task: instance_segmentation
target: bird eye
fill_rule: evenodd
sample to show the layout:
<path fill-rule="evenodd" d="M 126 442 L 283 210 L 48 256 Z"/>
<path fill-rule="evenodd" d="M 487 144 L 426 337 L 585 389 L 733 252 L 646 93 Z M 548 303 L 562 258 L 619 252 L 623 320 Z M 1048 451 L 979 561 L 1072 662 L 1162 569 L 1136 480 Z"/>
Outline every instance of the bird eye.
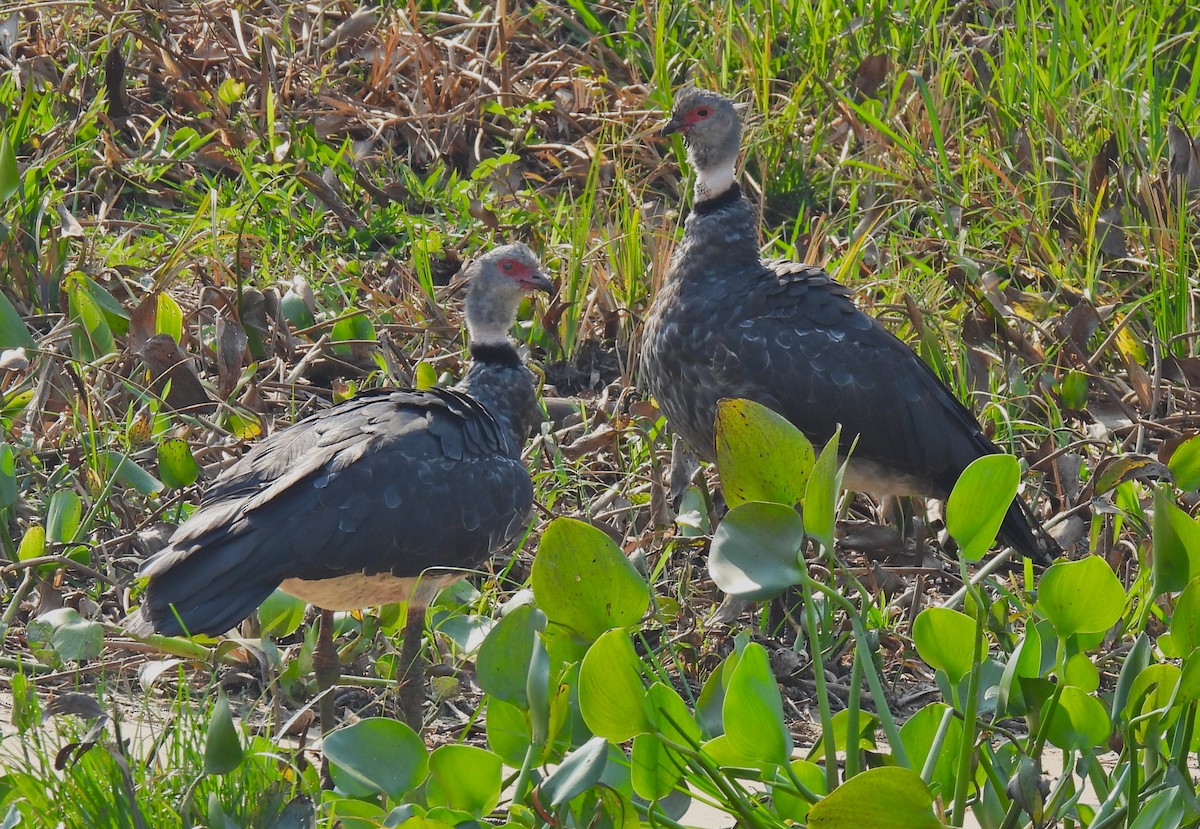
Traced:
<path fill-rule="evenodd" d="M 507 273 L 511 273 L 514 269 L 514 263 L 510 260 L 505 260 L 501 261 L 500 265 L 503 271 Z"/>
<path fill-rule="evenodd" d="M 708 107 L 701 107 L 694 111 L 696 116 L 702 118 L 706 118 L 712 113 Z"/>

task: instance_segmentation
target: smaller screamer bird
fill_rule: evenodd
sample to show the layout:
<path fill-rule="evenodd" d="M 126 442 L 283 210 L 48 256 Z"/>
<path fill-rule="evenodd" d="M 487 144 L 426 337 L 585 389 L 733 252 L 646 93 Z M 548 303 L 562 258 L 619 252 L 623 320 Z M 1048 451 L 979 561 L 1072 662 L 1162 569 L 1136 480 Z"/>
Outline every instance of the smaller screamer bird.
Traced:
<path fill-rule="evenodd" d="M 690 87 L 681 93 L 661 135 L 682 134 L 696 175 L 694 207 L 645 322 L 641 376 L 674 430 L 704 458 L 715 460 L 714 424 L 717 402 L 723 398 L 746 398 L 765 405 L 787 418 L 818 446 L 829 440 L 841 424 L 841 450 L 851 453 L 844 480 L 848 489 L 882 495 L 913 495 L 945 499 L 966 467 L 978 457 L 1000 451 L 983 433 L 974 417 L 911 349 L 853 303 L 850 292 L 817 267 L 794 262 L 765 262 L 760 258 L 757 216 L 734 180 L 742 127 L 733 101 L 719 94 Z M 1006 543 L 1035 560 L 1047 564 L 1060 550 L 1035 520 L 1019 495 L 1008 509 L 999 534 Z"/>
<path fill-rule="evenodd" d="M 485 253 L 468 266 L 465 309 L 472 363 L 464 379 L 452 389 L 376 389 L 311 416 L 260 441 L 213 482 L 196 512 L 176 530 L 167 547 L 142 564 L 139 575 L 147 579 L 140 609 L 127 620 L 127 629 L 136 634 L 222 634 L 232 629 L 279 587 L 323 610 L 315 663 L 319 683 L 326 691 L 340 674 L 332 639 L 332 611 L 406 601 L 409 609 L 401 658 L 405 671 L 401 700 L 407 722 L 419 731 L 424 688 L 419 649 L 426 608 L 435 593 L 519 538 L 526 529 L 533 502 L 532 484 L 520 453 L 539 418 L 534 379 L 508 337 L 520 303 L 528 291 L 553 291 L 535 254 L 523 244 L 507 244 Z M 323 728 L 333 725 L 332 695 L 324 694 L 321 710 Z"/>

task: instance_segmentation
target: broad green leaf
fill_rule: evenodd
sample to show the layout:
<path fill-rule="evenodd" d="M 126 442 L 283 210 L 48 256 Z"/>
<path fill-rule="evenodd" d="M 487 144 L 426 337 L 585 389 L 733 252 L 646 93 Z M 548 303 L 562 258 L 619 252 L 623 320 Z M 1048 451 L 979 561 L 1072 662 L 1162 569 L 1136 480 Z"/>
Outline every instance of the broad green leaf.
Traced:
<path fill-rule="evenodd" d="M 159 475 L 167 486 L 175 489 L 188 486 L 195 482 L 199 475 L 199 467 L 186 440 L 178 437 L 162 441 L 157 449 Z"/>
<path fill-rule="evenodd" d="M 612 540 L 604 532 L 583 522 L 567 518 L 557 518 L 545 529 L 532 569 L 531 581 L 536 602 L 549 619 L 592 641 L 609 629 L 629 627 L 640 621 L 649 606 L 649 590 L 646 582 Z"/>
<path fill-rule="evenodd" d="M 81 283 L 96 306 L 101 311 L 110 330 L 117 335 L 122 336 L 129 332 L 129 315 L 120 302 L 111 293 L 89 276 L 78 274 L 75 278 L 81 279 Z"/>
<path fill-rule="evenodd" d="M 1087 400 L 1088 380 L 1086 373 L 1076 370 L 1070 370 L 1063 378 L 1059 386 L 1059 390 L 1064 407 L 1075 409 L 1084 409 Z"/>
<path fill-rule="evenodd" d="M 19 190 L 21 182 L 14 151 L 7 130 L 0 137 L 0 206 L 7 201 Z"/>
<path fill-rule="evenodd" d="M 30 621 L 26 631 L 26 636 L 30 642 L 50 647 L 64 662 L 80 662 L 99 658 L 102 652 L 103 638 L 103 628 L 100 623 L 83 618 L 74 608 L 64 607 L 49 611 Z"/>
<path fill-rule="evenodd" d="M 82 277 L 67 279 L 68 312 L 73 325 L 71 333 L 73 355 L 82 362 L 89 362 L 115 351 L 115 343 L 112 331 L 101 308 L 92 296 Z"/>
<path fill-rule="evenodd" d="M 1185 588 L 1191 577 L 1191 559 L 1195 556 L 1200 557 L 1200 527 L 1172 502 L 1168 487 L 1158 483 L 1154 488 L 1154 504 L 1151 558 L 1154 597 L 1169 592 L 1178 592 Z M 1185 539 L 1178 530 L 1191 537 Z M 1196 553 L 1191 553 L 1189 548 L 1196 548 Z M 1200 575 L 1200 569 L 1195 574 Z"/>
<path fill-rule="evenodd" d="M 750 501 L 769 502 L 794 507 L 803 500 L 807 482 L 815 461 L 815 453 L 809 440 L 785 418 L 760 404 L 745 399 L 725 399 L 718 402 L 716 421 L 716 451 L 722 486 L 727 504 L 732 508 Z"/>
<path fill-rule="evenodd" d="M 618 743 L 647 731 L 650 725 L 646 717 L 645 704 L 646 689 L 640 673 L 641 662 L 626 631 L 618 629 L 605 632 L 592 644 L 584 658 L 580 669 L 579 692 L 581 712 L 586 723 L 593 733 Z"/>
<path fill-rule="evenodd" d="M 696 705 L 696 717 L 706 739 L 711 739 L 724 733 L 723 718 L 723 705 L 727 687 L 740 655 L 738 651 L 734 649 L 704 683 Z"/>
<path fill-rule="evenodd" d="M 1136 819 L 1130 825 L 1130 829 L 1161 829 L 1165 827 L 1183 827 L 1187 801 L 1195 799 L 1193 793 L 1189 792 L 1185 794 L 1180 786 L 1173 786 L 1164 790 L 1158 791 L 1139 805 Z"/>
<path fill-rule="evenodd" d="M 958 542 L 963 559 L 970 561 L 979 560 L 994 543 L 1002 522 L 1015 497 L 1020 479 L 1020 468 L 1016 458 L 1006 454 L 991 454 L 982 456 L 971 463 L 958 479 L 946 504 L 946 527 L 952 537 Z"/>
<path fill-rule="evenodd" d="M 1140 673 L 1150 664 L 1151 652 L 1150 640 L 1144 630 L 1139 632 L 1123 662 L 1113 694 L 1111 709 L 1111 716 L 1114 720 L 1123 716 L 1125 708 L 1129 701 L 1134 682 Z"/>
<path fill-rule="evenodd" d="M 838 462 L 838 454 L 841 430 L 839 426 L 832 438 L 827 442 L 814 466 L 806 488 L 803 522 L 805 531 L 819 541 L 827 552 L 833 552 L 838 495 L 841 489 L 842 475 Z"/>
<path fill-rule="evenodd" d="M 700 728 L 683 700 L 675 690 L 661 683 L 654 683 L 646 693 L 646 703 L 648 718 L 652 726 L 652 733 L 638 735 L 634 738 L 631 756 L 631 777 L 634 793 L 647 800 L 658 800 L 668 796 L 685 773 L 686 761 L 680 753 L 666 744 L 663 739 L 681 746 L 697 748 L 701 740 Z"/>
<path fill-rule="evenodd" d="M 297 331 L 305 330 L 315 325 L 316 321 L 311 309 L 303 297 L 293 289 L 289 289 L 281 299 L 281 310 L 288 323 Z"/>
<path fill-rule="evenodd" d="M 47 515 L 46 536 L 50 542 L 65 543 L 75 541 L 82 517 L 82 503 L 78 495 L 72 490 L 56 490 L 51 497 Z"/>
<path fill-rule="evenodd" d="M 1098 556 L 1089 556 L 1078 561 L 1060 561 L 1048 568 L 1039 582 L 1036 609 L 1051 622 L 1059 636 L 1063 638 L 1079 633 L 1098 633 L 1108 630 L 1119 620 L 1125 604 L 1125 594 L 1120 582 L 1106 561 Z"/>
<path fill-rule="evenodd" d="M 1177 666 L 1169 663 L 1156 663 L 1148 666 L 1142 670 L 1134 680 L 1124 709 L 1120 715 L 1128 721 L 1160 709 L 1167 709 L 1164 713 L 1142 721 L 1138 724 L 1135 733 L 1139 741 L 1143 740 L 1151 727 L 1158 729 L 1168 724 L 1176 718 L 1181 710 L 1178 706 L 1169 708 L 1181 680 L 1182 672 Z"/>
<path fill-rule="evenodd" d="M 848 751 L 850 745 L 855 744 L 858 750 L 874 750 L 876 746 L 874 734 L 878 724 L 878 716 L 860 710 L 857 726 L 858 732 L 855 736 L 849 733 L 849 710 L 843 709 L 833 715 L 831 732 L 834 746 L 834 753 Z M 823 735 L 805 758 L 814 762 L 827 756 L 828 749 Z"/>
<path fill-rule="evenodd" d="M 13 506 L 17 500 L 18 492 L 16 470 L 16 454 L 9 443 L 0 443 L 0 510 Z"/>
<path fill-rule="evenodd" d="M 237 730 L 234 725 L 228 700 L 224 693 L 219 692 L 208 724 L 204 750 L 204 774 L 224 775 L 232 771 L 240 765 L 245 754 Z"/>
<path fill-rule="evenodd" d="M 527 685 L 535 635 L 545 627 L 546 617 L 530 603 L 515 608 L 502 618 L 488 634 L 480 648 L 477 660 L 477 678 L 481 686 L 489 695 L 524 709 L 528 708 Z"/>
<path fill-rule="evenodd" d="M 17 557 L 19 561 L 25 561 L 34 558 L 39 558 L 46 554 L 46 531 L 42 525 L 35 524 L 30 526 L 23 536 L 18 548 Z"/>
<path fill-rule="evenodd" d="M 934 816 L 933 799 L 927 787 L 916 772 L 901 767 L 882 767 L 868 770 L 850 779 L 811 808 L 808 819 L 808 829 L 919 829 L 943 829 L 943 824 Z"/>
<path fill-rule="evenodd" d="M 498 805 L 501 793 L 502 759 L 493 752 L 475 746 L 447 744 L 436 748 L 429 757 L 429 777 L 426 787 L 426 798 L 429 806 L 443 806 L 468 813 L 478 820 L 491 813 Z"/>
<path fill-rule="evenodd" d="M 539 802 L 552 807 L 569 801 L 599 782 L 607 764 L 608 744 L 603 737 L 597 736 L 588 741 L 569 755 L 550 776 L 543 781 L 539 788 Z"/>
<path fill-rule="evenodd" d="M 936 669 L 946 674 L 952 684 L 957 684 L 972 669 L 976 626 L 975 620 L 956 610 L 940 607 L 928 607 L 919 614 L 912 627 L 912 636 L 918 652 L 923 660 Z"/>
<path fill-rule="evenodd" d="M 1065 751 L 1080 750 L 1103 744 L 1109 737 L 1111 727 L 1107 712 L 1097 699 L 1081 689 L 1071 686 L 1064 686 L 1056 708 L 1053 712 L 1053 720 L 1049 726 L 1048 741 Z M 1044 703 L 1041 712 L 1042 722 L 1051 714 L 1051 706 L 1054 701 L 1052 697 Z"/>
<path fill-rule="evenodd" d="M 135 462 L 132 458 L 115 450 L 105 450 L 103 455 L 107 468 L 107 473 L 113 475 L 120 484 L 131 487 L 144 496 L 152 496 L 162 491 L 165 485 Z"/>
<path fill-rule="evenodd" d="M 772 788 L 772 799 L 774 808 L 777 814 L 786 820 L 790 820 L 797 824 L 803 824 L 809 814 L 812 804 L 797 794 L 793 794 L 789 786 L 777 784 Z M 794 760 L 791 764 L 792 774 L 811 792 L 820 795 L 826 794 L 826 782 L 824 772 L 820 766 L 806 760 Z M 776 774 L 776 780 L 786 784 L 790 782 L 783 771 L 779 770 Z"/>
<path fill-rule="evenodd" d="M 432 364 L 423 360 L 417 363 L 414 372 L 415 388 L 423 390 L 431 389 L 437 386 L 437 373 Z"/>
<path fill-rule="evenodd" d="M 1026 711 L 1020 692 L 1020 685 L 1016 680 L 1020 678 L 1040 677 L 1041 669 L 1042 642 L 1037 625 L 1030 624 L 1025 627 L 1025 632 L 1006 662 L 997 695 L 996 708 L 1001 715 L 1020 715 Z"/>
<path fill-rule="evenodd" d="M 177 301 L 166 291 L 161 291 L 157 294 L 156 301 L 155 334 L 169 334 L 176 343 L 181 343 L 183 338 L 183 312 Z"/>
<path fill-rule="evenodd" d="M 263 636 L 278 637 L 288 636 L 297 630 L 303 622 L 308 606 L 304 601 L 281 590 L 277 589 L 256 609 Z"/>
<path fill-rule="evenodd" d="M 717 586 L 730 595 L 749 600 L 760 600 L 774 596 L 786 588 L 800 582 L 803 574 L 802 548 L 805 535 L 803 520 L 793 507 L 771 502 L 743 502 L 730 510 L 720 524 L 713 538 L 709 559 L 709 572 Z"/>
<path fill-rule="evenodd" d="M 772 766 L 788 762 L 793 745 L 791 736 L 784 721 L 779 687 L 771 668 L 767 650 L 755 642 L 745 647 L 729 681 L 723 705 L 723 718 L 726 738 L 735 752 L 740 756 L 753 759 L 758 766 Z"/>
<path fill-rule="evenodd" d="M 506 702 L 499 698 L 487 697 L 486 730 L 488 746 L 510 766 L 519 768 L 524 760 L 526 751 L 532 739 L 532 735 L 527 713 L 515 705 Z"/>
<path fill-rule="evenodd" d="M 910 762 L 915 770 L 923 770 L 931 753 L 936 758 L 929 784 L 948 794 L 953 791 L 958 769 L 958 762 L 962 736 L 962 718 L 954 715 L 952 707 L 939 702 L 927 705 L 911 716 L 900 729 L 900 735 Z M 945 730 L 939 743 L 937 734 L 946 720 Z"/>
<path fill-rule="evenodd" d="M 1171 643 L 1175 652 L 1181 655 L 1189 654 L 1200 647 L 1200 576 L 1192 579 L 1176 601 L 1171 619 L 1170 628 Z"/>
<path fill-rule="evenodd" d="M 1169 459 L 1167 464 L 1175 484 L 1180 490 L 1193 491 L 1200 489 L 1200 435 L 1194 435 L 1176 447 Z"/>
<path fill-rule="evenodd" d="M 339 788 L 350 794 L 363 797 L 382 792 L 395 801 L 425 780 L 428 772 L 428 756 L 423 740 L 409 726 L 394 719 L 375 717 L 361 720 L 349 726 L 335 730 L 323 739 L 323 751 L 329 761 L 332 779 Z"/>
<path fill-rule="evenodd" d="M 0 349 L 17 348 L 34 349 L 36 344 L 27 327 L 14 306 L 5 294 L 0 290 Z"/>
<path fill-rule="evenodd" d="M 1099 671 L 1085 653 L 1080 652 L 1072 655 L 1068 660 L 1062 679 L 1068 684 L 1090 693 L 1096 691 L 1099 686 Z"/>
<path fill-rule="evenodd" d="M 345 341 L 372 341 L 376 340 L 374 328 L 369 318 L 361 312 L 354 313 L 344 312 L 349 314 L 335 321 L 330 333 L 330 339 L 334 342 L 333 351 L 337 354 L 350 354 L 353 346 Z"/>

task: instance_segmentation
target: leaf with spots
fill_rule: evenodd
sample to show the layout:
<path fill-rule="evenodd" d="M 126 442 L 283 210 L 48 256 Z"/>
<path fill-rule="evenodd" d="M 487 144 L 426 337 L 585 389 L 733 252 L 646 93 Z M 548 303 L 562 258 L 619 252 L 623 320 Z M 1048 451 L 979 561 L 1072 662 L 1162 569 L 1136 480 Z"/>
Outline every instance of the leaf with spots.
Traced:
<path fill-rule="evenodd" d="M 168 487 L 179 488 L 191 485 L 198 479 L 199 467 L 187 442 L 179 438 L 164 440 L 158 447 L 158 463 L 159 477 Z"/>

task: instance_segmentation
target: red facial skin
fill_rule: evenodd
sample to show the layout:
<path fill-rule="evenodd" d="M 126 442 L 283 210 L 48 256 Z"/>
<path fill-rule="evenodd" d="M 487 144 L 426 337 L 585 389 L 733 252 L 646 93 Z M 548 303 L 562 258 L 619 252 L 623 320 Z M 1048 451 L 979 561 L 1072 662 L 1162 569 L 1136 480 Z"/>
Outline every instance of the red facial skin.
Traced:
<path fill-rule="evenodd" d="M 539 284 L 535 277 L 535 270 L 516 260 L 506 258 L 499 262 L 499 267 L 503 273 L 515 282 L 526 291 L 537 289 Z"/>

